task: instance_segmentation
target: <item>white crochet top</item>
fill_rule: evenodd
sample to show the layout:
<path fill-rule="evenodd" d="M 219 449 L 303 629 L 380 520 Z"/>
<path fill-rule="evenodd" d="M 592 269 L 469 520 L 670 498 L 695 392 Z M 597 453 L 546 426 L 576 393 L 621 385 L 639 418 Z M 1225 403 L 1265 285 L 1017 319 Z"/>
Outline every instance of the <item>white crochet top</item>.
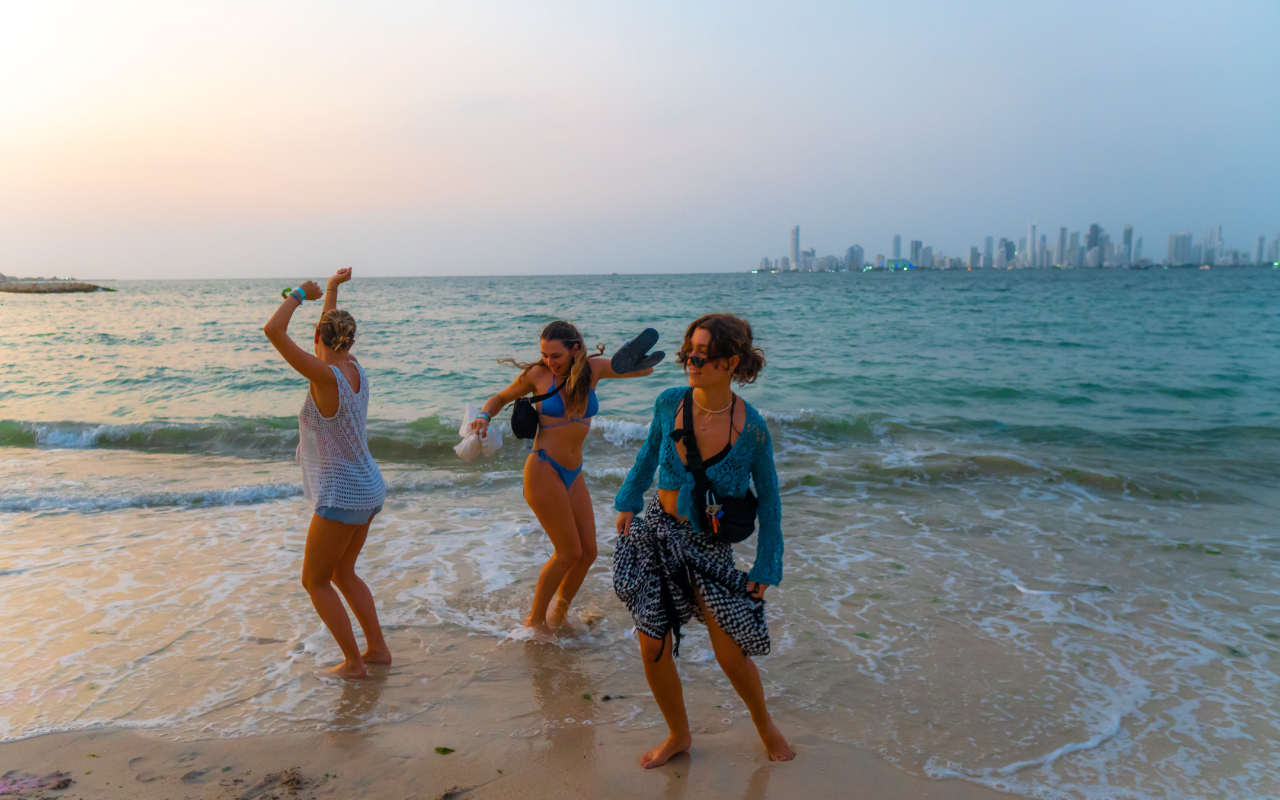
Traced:
<path fill-rule="evenodd" d="M 302 468 L 304 495 L 316 508 L 327 507 L 350 510 L 374 509 L 385 501 L 385 486 L 382 476 L 368 449 L 366 433 L 366 424 L 369 396 L 368 379 L 359 364 L 355 364 L 360 378 L 359 393 L 353 391 L 347 379 L 336 366 L 330 366 L 336 378 L 339 397 L 339 409 L 333 417 L 325 418 L 318 409 L 309 390 L 299 417 L 300 442 L 297 450 L 297 459 Z"/>

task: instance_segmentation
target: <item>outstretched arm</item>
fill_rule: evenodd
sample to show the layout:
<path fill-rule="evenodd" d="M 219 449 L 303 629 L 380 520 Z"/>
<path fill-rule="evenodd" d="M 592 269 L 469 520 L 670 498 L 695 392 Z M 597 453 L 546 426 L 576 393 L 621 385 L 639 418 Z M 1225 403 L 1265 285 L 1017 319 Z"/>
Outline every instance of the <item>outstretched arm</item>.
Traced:
<path fill-rule="evenodd" d="M 284 299 L 279 307 L 264 327 L 264 334 L 291 367 L 309 380 L 315 382 L 331 382 L 335 380 L 332 372 L 326 364 L 314 355 L 303 350 L 289 337 L 287 329 L 293 313 L 302 303 L 291 295 Z M 307 280 L 300 287 L 308 299 L 318 299 L 323 295 L 317 284 Z"/>
<path fill-rule="evenodd" d="M 487 429 L 491 418 L 497 414 L 507 405 L 519 398 L 536 391 L 536 385 L 530 380 L 529 375 L 530 370 L 523 373 L 514 380 L 510 385 L 487 400 L 480 411 L 489 417 L 480 416 L 471 422 L 471 430 L 479 434 L 482 438 L 487 435 Z"/>
<path fill-rule="evenodd" d="M 615 372 L 611 366 L 611 359 L 603 357 L 598 357 L 591 359 L 593 367 L 595 367 L 598 379 L 630 378 L 647 376 L 653 373 L 654 369 L 653 367 L 630 373 L 620 374 Z"/>
<path fill-rule="evenodd" d="M 336 308 L 338 292 L 338 286 L 350 280 L 352 276 L 351 268 L 343 268 L 336 271 L 334 275 L 330 277 L 324 299 L 321 315 Z"/>

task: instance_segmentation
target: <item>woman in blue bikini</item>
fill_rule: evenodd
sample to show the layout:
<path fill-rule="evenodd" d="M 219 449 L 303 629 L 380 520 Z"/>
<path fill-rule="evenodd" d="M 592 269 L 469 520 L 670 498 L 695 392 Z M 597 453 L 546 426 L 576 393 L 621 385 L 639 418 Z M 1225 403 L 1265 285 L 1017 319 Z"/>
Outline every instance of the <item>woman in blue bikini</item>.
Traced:
<path fill-rule="evenodd" d="M 615 373 L 608 358 L 602 357 L 603 345 L 592 355 L 587 352 L 582 334 L 570 322 L 556 321 L 545 327 L 540 338 L 540 361 L 530 364 L 503 360 L 523 370 L 507 388 L 487 400 L 471 428 L 483 436 L 493 416 L 520 397 L 556 392 L 541 402 L 538 431 L 524 469 L 524 496 L 554 546 L 554 554 L 541 569 L 526 626 L 545 636 L 551 636 L 551 628 L 563 625 L 569 607 L 597 555 L 596 531 L 593 507 L 582 472 L 582 446 L 599 407 L 594 388 L 600 379 L 640 377 L 652 373 L 652 367 L 627 374 Z"/>

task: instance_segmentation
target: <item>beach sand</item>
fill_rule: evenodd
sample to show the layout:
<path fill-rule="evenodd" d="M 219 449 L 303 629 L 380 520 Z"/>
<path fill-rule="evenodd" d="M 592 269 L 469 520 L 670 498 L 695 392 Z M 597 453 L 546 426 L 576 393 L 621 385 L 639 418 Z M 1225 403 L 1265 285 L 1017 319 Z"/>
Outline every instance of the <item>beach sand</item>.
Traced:
<path fill-rule="evenodd" d="M 461 717 L 445 722 L 429 720 L 386 726 L 371 732 L 321 732 L 181 742 L 121 729 L 47 735 L 0 745 L 0 796 L 19 798 L 97 798 L 261 800 L 272 798 L 466 798 L 729 798 L 747 800 L 774 798 L 927 798 L 965 800 L 1010 796 L 963 781 L 934 781 L 908 776 L 869 752 L 809 735 L 793 736 L 799 758 L 786 764 L 771 764 L 746 728 L 696 737 L 693 752 L 648 772 L 636 764 L 639 753 L 656 742 L 659 731 L 623 731 L 602 727 L 566 731 L 537 740 L 488 735 Z M 454 753 L 436 754 L 435 747 L 455 747 Z"/>

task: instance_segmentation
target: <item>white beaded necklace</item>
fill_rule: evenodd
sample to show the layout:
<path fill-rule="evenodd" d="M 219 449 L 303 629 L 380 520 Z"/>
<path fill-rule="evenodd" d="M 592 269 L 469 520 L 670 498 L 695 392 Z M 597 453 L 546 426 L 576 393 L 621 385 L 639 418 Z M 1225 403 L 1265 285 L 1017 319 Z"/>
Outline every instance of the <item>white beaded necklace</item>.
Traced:
<path fill-rule="evenodd" d="M 713 410 L 704 406 L 695 399 L 693 401 L 695 405 L 711 414 L 718 414 L 729 410 L 733 405 L 736 400 L 736 397 L 731 399 L 731 403 L 723 408 L 718 410 Z M 703 425 L 699 428 L 704 431 L 706 430 L 706 425 Z"/>

